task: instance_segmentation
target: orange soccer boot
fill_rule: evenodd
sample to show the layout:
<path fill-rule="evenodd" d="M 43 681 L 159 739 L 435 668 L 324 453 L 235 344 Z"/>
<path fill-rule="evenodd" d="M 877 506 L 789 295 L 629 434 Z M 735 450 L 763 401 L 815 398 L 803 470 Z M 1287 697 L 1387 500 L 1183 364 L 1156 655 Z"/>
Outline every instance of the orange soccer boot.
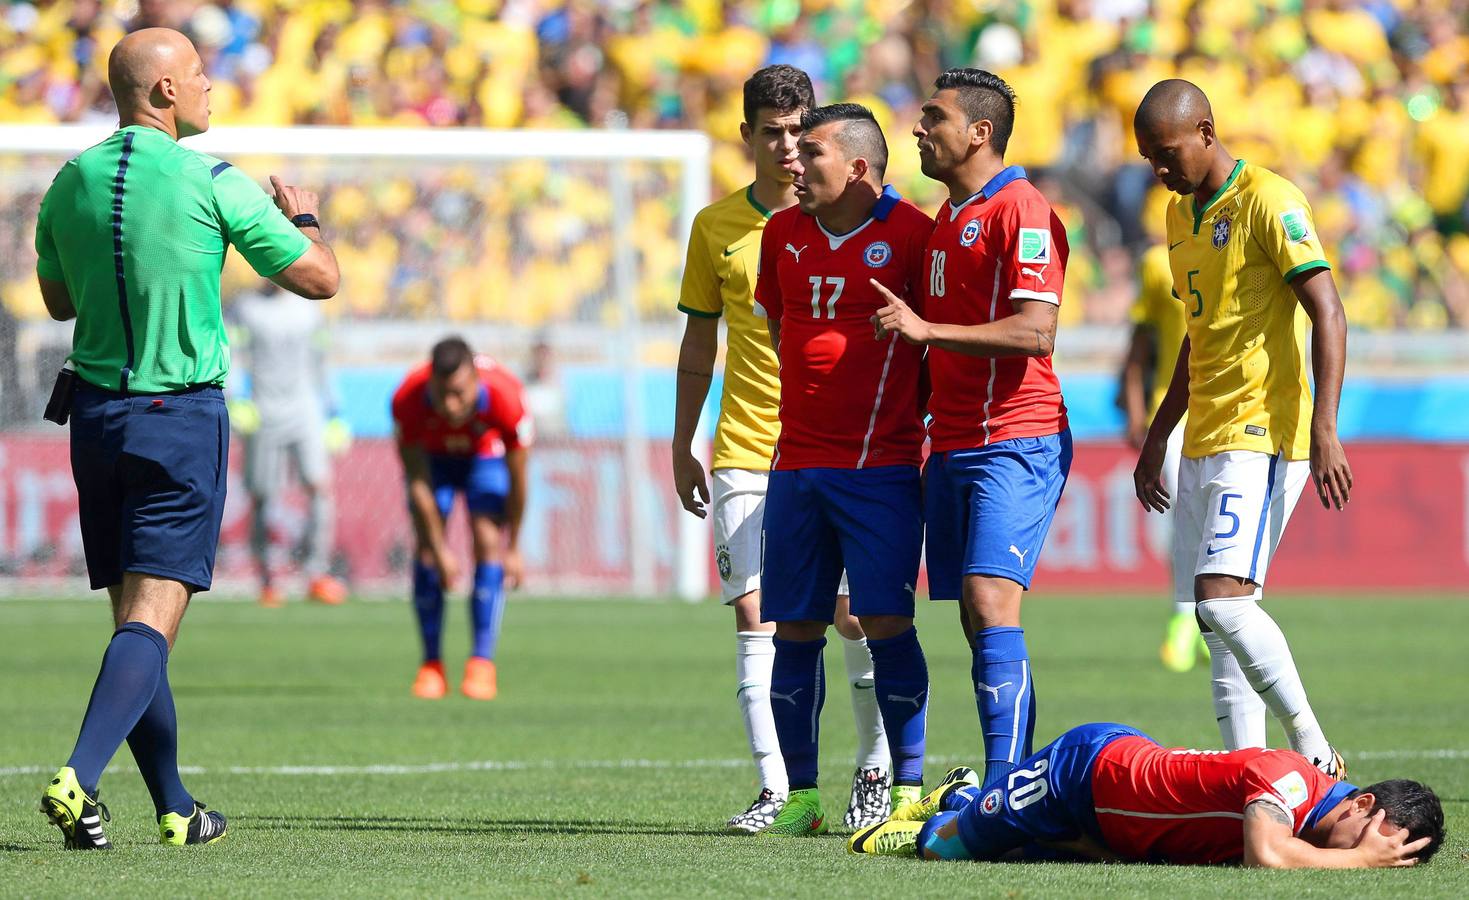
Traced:
<path fill-rule="evenodd" d="M 307 596 L 312 601 L 326 605 L 340 605 L 346 601 L 348 594 L 346 586 L 339 580 L 328 575 L 324 575 L 313 579 L 310 583 Z"/>
<path fill-rule="evenodd" d="M 443 665 L 439 659 L 423 663 L 419 669 L 413 684 L 412 691 L 413 695 L 422 699 L 441 699 L 446 695 L 448 687 Z"/>
<path fill-rule="evenodd" d="M 461 691 L 467 698 L 479 700 L 493 700 L 497 695 L 497 675 L 495 662 L 482 657 L 470 657 L 466 663 Z"/>

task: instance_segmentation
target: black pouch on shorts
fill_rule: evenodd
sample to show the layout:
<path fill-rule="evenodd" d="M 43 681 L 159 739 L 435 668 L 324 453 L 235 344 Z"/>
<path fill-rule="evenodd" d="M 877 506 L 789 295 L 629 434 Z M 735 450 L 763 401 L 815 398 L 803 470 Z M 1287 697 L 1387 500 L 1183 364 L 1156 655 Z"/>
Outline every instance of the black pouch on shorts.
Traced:
<path fill-rule="evenodd" d="M 71 410 L 76 383 L 75 372 L 68 367 L 63 367 L 58 373 L 51 395 L 42 418 L 60 425 L 67 424 Z"/>

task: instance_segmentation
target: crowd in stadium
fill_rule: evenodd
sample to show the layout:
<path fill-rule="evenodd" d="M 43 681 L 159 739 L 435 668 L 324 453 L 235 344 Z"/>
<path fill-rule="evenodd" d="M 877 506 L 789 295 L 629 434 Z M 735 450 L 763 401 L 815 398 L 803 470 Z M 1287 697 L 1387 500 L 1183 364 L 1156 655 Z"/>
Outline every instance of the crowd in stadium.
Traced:
<path fill-rule="evenodd" d="M 924 206 L 937 201 L 936 185 L 920 176 L 909 130 L 936 74 L 951 65 L 991 68 L 1015 87 L 1021 104 L 1009 161 L 1028 166 L 1068 223 L 1073 251 L 1064 322 L 1122 323 L 1135 289 L 1135 256 L 1158 236 L 1161 200 L 1132 143 L 1130 117 L 1144 88 L 1165 76 L 1189 77 L 1210 93 L 1221 135 L 1232 152 L 1295 180 L 1311 195 L 1351 322 L 1362 329 L 1439 329 L 1469 325 L 1469 26 L 1466 0 L 490 0 L 391 3 L 386 0 L 39 0 L 8 4 L 0 20 L 0 123 L 111 122 L 115 113 L 102 73 L 110 46 L 129 29 L 152 25 L 178 26 L 192 37 L 207 61 L 215 125 L 294 125 L 694 128 L 715 137 L 714 191 L 730 191 L 749 179 L 738 139 L 741 81 L 764 62 L 788 62 L 810 71 L 822 102 L 848 97 L 873 107 L 894 149 L 890 180 Z M 560 182 L 529 162 L 530 169 L 489 178 L 463 171 L 325 189 L 324 211 L 344 264 L 343 308 L 364 316 L 508 317 L 529 323 L 596 316 L 606 304 L 612 230 L 631 226 L 639 236 L 641 303 L 671 316 L 680 257 L 671 173 L 651 167 L 637 173 L 630 221 L 615 222 L 606 189 L 575 191 L 579 182 L 604 176 L 572 171 Z M 6 306 L 21 318 L 42 314 L 23 288 L 5 285 Z"/>

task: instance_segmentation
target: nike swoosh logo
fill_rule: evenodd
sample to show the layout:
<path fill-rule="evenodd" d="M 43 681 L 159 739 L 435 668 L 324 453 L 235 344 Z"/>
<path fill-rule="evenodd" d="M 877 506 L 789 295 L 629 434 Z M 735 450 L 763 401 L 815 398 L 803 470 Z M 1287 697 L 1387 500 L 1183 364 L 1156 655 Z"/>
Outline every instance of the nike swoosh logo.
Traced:
<path fill-rule="evenodd" d="M 1229 546 L 1217 548 L 1208 548 L 1206 551 L 1206 555 L 1211 556 L 1216 555 L 1217 553 L 1232 549 L 1235 545 L 1229 545 Z"/>
<path fill-rule="evenodd" d="M 723 251 L 723 256 L 727 258 L 730 257 L 743 250 L 748 245 L 740 245 L 740 246 L 729 248 Z"/>
<path fill-rule="evenodd" d="M 1178 241 L 1180 242 L 1173 243 L 1168 246 L 1168 250 L 1171 251 L 1186 241 Z"/>
<path fill-rule="evenodd" d="M 873 690 L 875 687 L 875 685 L 866 685 L 858 683 L 854 683 L 852 687 L 857 690 Z"/>

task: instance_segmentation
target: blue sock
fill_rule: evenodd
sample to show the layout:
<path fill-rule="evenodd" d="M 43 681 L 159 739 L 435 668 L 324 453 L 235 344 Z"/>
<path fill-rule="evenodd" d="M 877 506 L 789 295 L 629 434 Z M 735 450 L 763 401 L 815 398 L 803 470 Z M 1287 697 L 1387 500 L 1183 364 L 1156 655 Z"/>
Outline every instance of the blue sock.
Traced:
<path fill-rule="evenodd" d="M 929 820 L 919 832 L 916 839 L 920 859 L 925 859 L 924 850 L 941 860 L 969 860 L 972 856 L 957 833 L 952 838 L 944 839 L 936 833 L 946 824 L 958 818 L 958 812 L 940 812 Z"/>
<path fill-rule="evenodd" d="M 929 679 L 925 658 L 913 627 L 901 634 L 887 639 L 868 639 L 868 647 L 872 657 L 876 695 L 890 750 L 894 785 L 922 785 Z"/>
<path fill-rule="evenodd" d="M 444 613 L 444 595 L 438 572 L 435 568 L 419 561 L 414 563 L 413 574 L 413 601 L 423 644 L 425 662 L 436 661 L 441 658 L 441 641 Z"/>
<path fill-rule="evenodd" d="M 775 652 L 770 689 L 771 704 L 775 727 L 791 790 L 811 789 L 817 787 L 818 769 L 819 718 L 824 702 L 824 669 L 823 650 L 826 644 L 824 637 L 815 641 L 787 641 L 777 637 L 773 639 Z"/>
<path fill-rule="evenodd" d="M 481 563 L 476 566 L 470 605 L 473 640 L 472 655 L 493 660 L 495 655 L 503 611 L 503 567 L 497 563 Z"/>
<path fill-rule="evenodd" d="M 946 794 L 940 804 L 941 811 L 950 812 L 957 812 L 961 811 L 970 804 L 980 798 L 983 788 L 971 785 L 964 785 Z"/>
<path fill-rule="evenodd" d="M 1033 732 L 1034 705 L 1030 668 L 1023 630 L 1017 627 L 993 627 L 977 631 L 972 669 L 976 701 L 984 737 L 986 764 L 983 784 L 988 785 L 1002 778 L 1030 753 L 1029 737 Z"/>
<path fill-rule="evenodd" d="M 126 739 L 154 803 L 158 818 L 169 812 L 187 816 L 194 812 L 194 800 L 181 781 L 177 765 L 177 722 L 174 702 L 169 682 L 166 659 L 152 700 Z"/>
<path fill-rule="evenodd" d="M 168 652 L 167 642 L 163 635 L 149 626 L 138 622 L 127 622 L 117 629 L 104 655 L 74 750 L 66 765 L 75 770 L 81 787 L 93 798 L 102 773 L 116 751 L 132 731 L 155 696 Z"/>

